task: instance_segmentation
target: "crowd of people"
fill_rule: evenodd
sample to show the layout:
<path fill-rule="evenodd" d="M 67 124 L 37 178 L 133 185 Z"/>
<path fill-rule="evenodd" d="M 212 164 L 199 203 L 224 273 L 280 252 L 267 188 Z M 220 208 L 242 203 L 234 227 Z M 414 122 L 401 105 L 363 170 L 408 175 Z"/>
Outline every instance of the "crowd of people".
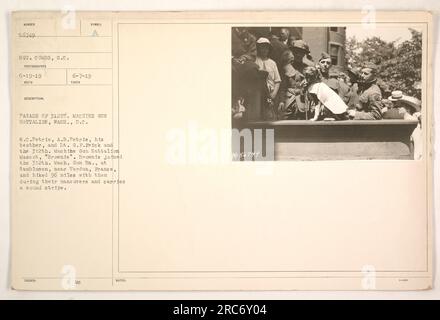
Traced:
<path fill-rule="evenodd" d="M 350 66 L 345 72 L 333 66 L 331 56 L 325 52 L 321 53 L 319 60 L 315 62 L 311 56 L 308 44 L 303 40 L 290 36 L 289 28 L 282 28 L 276 33 L 272 33 L 265 37 L 257 37 L 247 28 L 239 28 L 232 29 L 232 121 L 242 121 L 248 118 L 264 120 L 308 120 L 312 121 L 329 120 L 350 120 L 413 119 L 420 121 L 421 101 L 406 95 L 397 89 L 391 92 L 385 92 L 376 84 L 379 77 L 377 65 L 371 62 L 358 66 Z"/>

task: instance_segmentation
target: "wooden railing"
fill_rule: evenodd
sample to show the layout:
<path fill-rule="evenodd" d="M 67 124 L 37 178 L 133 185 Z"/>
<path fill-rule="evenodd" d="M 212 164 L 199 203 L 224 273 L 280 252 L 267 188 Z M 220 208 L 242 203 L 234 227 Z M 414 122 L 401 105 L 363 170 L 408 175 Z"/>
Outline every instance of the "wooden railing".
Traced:
<path fill-rule="evenodd" d="M 240 128 L 261 129 L 274 129 L 275 148 L 274 150 L 275 160 L 331 160 L 354 159 L 413 159 L 413 150 L 410 137 L 417 125 L 417 121 L 409 120 L 363 120 L 329 121 L 287 120 L 281 121 L 260 121 L 244 123 Z"/>

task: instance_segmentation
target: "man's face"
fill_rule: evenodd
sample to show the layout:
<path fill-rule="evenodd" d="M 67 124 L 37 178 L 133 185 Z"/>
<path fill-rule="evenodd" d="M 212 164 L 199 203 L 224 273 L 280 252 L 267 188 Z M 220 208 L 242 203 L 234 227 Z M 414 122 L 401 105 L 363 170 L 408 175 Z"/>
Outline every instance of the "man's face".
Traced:
<path fill-rule="evenodd" d="M 288 30 L 283 28 L 284 29 L 281 29 L 280 33 L 280 37 L 282 41 L 284 41 L 288 39 L 289 37 L 289 32 Z"/>
<path fill-rule="evenodd" d="M 361 70 L 360 79 L 364 82 L 369 82 L 373 80 L 374 80 L 374 74 L 372 69 L 370 68 L 364 68 Z"/>
<path fill-rule="evenodd" d="M 306 52 L 300 49 L 293 49 L 292 52 L 294 56 L 294 60 L 297 62 L 299 62 L 303 61 L 304 55 L 305 57 Z"/>
<path fill-rule="evenodd" d="M 322 71 L 326 73 L 329 71 L 331 64 L 331 59 L 329 58 L 325 58 L 327 59 L 321 59 L 319 62 L 320 67 L 321 71 Z"/>
<path fill-rule="evenodd" d="M 258 47 L 258 55 L 265 58 L 268 57 L 269 53 L 270 49 L 269 51 L 269 46 L 265 45 L 262 45 Z"/>

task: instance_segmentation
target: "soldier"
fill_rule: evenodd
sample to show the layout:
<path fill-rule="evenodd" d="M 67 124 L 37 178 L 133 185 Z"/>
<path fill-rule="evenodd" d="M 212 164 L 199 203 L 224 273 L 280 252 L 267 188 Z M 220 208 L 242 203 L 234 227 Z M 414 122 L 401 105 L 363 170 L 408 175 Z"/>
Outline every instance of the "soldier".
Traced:
<path fill-rule="evenodd" d="M 314 66 L 313 62 L 308 59 L 307 56 L 308 56 L 310 52 L 308 44 L 305 41 L 301 40 L 295 40 L 292 44 L 291 50 L 293 54 L 295 59 L 294 58 L 293 66 L 302 73 L 304 68 L 308 66 Z"/>
<path fill-rule="evenodd" d="M 307 119 L 306 106 L 304 99 L 302 83 L 304 80 L 303 72 L 304 68 L 310 65 L 305 57 L 309 51 L 306 43 L 302 40 L 293 40 L 291 51 L 285 51 L 282 56 L 283 65 L 282 70 L 282 79 L 283 77 L 281 92 L 280 96 L 282 100 L 279 105 L 280 118 L 285 119 Z"/>
<path fill-rule="evenodd" d="M 318 61 L 317 68 L 319 72 L 321 79 L 321 81 L 328 85 L 331 88 L 338 93 L 339 85 L 338 86 L 338 82 L 336 79 L 330 78 L 330 69 L 332 65 L 332 63 L 331 58 L 329 54 L 325 52 L 322 52 L 320 57 Z"/>
<path fill-rule="evenodd" d="M 379 87 L 376 83 L 377 79 L 377 66 L 372 63 L 366 63 L 361 70 L 359 78 L 358 91 L 359 89 L 358 96 L 359 103 L 356 106 L 356 110 L 348 110 L 349 116 L 355 120 L 378 120 L 382 119 L 382 113 L 381 111 L 383 107 L 381 91 Z"/>
<path fill-rule="evenodd" d="M 325 52 L 322 52 L 320 57 L 318 61 L 317 68 L 320 74 L 321 80 L 323 82 L 327 84 L 328 85 L 330 68 L 332 64 L 331 58 L 329 54 Z"/>
<path fill-rule="evenodd" d="M 325 52 L 322 52 L 317 67 L 320 73 L 322 83 L 323 82 L 337 93 L 343 100 L 347 105 L 350 98 L 350 88 L 342 81 L 338 79 L 339 73 L 332 67 L 332 63 L 331 58 L 329 54 Z"/>

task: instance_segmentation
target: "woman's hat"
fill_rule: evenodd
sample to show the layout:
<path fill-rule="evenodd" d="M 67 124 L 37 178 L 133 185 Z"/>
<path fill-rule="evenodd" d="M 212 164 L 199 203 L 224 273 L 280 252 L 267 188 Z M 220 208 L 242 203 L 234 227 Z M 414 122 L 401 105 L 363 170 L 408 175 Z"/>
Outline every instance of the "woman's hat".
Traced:
<path fill-rule="evenodd" d="M 390 96 L 387 98 L 391 101 L 396 101 L 402 99 L 404 96 L 402 91 L 398 90 L 394 91 L 392 91 L 391 96 Z"/>

